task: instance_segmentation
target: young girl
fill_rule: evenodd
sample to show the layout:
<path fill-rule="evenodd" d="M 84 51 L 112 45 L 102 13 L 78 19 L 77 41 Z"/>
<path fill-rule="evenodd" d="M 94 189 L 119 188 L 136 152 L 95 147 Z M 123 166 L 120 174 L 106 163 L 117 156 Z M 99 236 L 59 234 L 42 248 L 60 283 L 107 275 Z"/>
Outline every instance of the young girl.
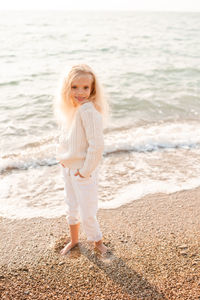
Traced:
<path fill-rule="evenodd" d="M 61 133 L 56 153 L 56 157 L 60 163 L 64 180 L 65 200 L 67 207 L 67 214 L 66 218 L 69 225 L 71 241 L 60 251 L 63 256 L 71 249 L 78 244 L 79 227 L 81 222 L 88 241 L 93 242 L 95 247 L 103 254 L 107 252 L 107 248 L 102 241 L 102 235 L 96 215 L 98 208 L 98 166 L 101 161 L 104 147 L 103 134 L 103 125 L 107 115 L 109 106 L 102 94 L 102 90 L 94 72 L 88 65 L 81 64 L 73 66 L 67 76 L 65 76 L 61 87 L 59 101 L 54 110 L 56 116 L 61 127 Z"/>

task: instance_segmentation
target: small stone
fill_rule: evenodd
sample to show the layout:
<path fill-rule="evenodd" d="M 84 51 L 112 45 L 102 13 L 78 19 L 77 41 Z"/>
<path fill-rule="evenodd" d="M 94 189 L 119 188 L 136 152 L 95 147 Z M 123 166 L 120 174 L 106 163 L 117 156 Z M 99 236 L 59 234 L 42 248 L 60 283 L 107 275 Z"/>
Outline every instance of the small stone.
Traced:
<path fill-rule="evenodd" d="M 61 265 L 65 264 L 65 262 L 59 262 L 59 265 Z"/>
<path fill-rule="evenodd" d="M 197 254 L 196 253 L 192 253 L 190 256 L 191 258 L 197 256 Z"/>
<path fill-rule="evenodd" d="M 189 247 L 185 244 L 179 246 L 180 249 L 185 249 Z"/>
<path fill-rule="evenodd" d="M 28 295 L 29 293 L 29 291 L 24 291 L 24 294 Z"/>
<path fill-rule="evenodd" d="M 26 267 L 22 267 L 24 268 L 19 268 L 20 271 L 23 271 L 28 272 L 30 270 Z"/>
<path fill-rule="evenodd" d="M 89 266 L 89 268 L 90 270 L 94 268 L 93 266 Z"/>
<path fill-rule="evenodd" d="M 186 250 L 183 250 L 179 252 L 181 253 L 179 254 L 183 255 L 187 255 L 187 254 Z"/>

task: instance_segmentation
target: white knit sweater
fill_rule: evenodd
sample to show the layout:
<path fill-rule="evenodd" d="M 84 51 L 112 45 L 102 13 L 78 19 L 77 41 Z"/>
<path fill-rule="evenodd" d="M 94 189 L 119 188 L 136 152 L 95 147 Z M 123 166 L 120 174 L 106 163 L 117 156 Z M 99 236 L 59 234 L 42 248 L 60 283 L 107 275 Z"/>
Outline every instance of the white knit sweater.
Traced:
<path fill-rule="evenodd" d="M 87 102 L 78 107 L 76 112 L 72 123 L 70 129 L 67 133 L 62 131 L 59 139 L 59 143 L 56 150 L 56 159 L 62 163 L 66 167 L 73 169 L 79 169 L 81 175 L 85 177 L 89 177 L 91 173 L 98 165 L 102 158 L 104 148 L 103 131 L 102 117 L 100 113 L 96 110 L 92 102 Z"/>

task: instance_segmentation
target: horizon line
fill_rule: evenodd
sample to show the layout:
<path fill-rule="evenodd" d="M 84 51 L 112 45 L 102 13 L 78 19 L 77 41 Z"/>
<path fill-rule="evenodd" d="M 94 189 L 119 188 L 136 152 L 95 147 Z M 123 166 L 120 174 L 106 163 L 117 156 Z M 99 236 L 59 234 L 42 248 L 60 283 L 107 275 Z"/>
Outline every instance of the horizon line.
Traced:
<path fill-rule="evenodd" d="M 15 8 L 5 8 L 1 9 L 0 7 L 0 12 L 5 12 L 11 11 L 15 12 L 28 11 L 33 11 L 37 12 L 40 11 L 53 11 L 66 12 L 64 11 L 71 12 L 82 12 L 80 11 L 89 12 L 131 12 L 169 12 L 174 13 L 172 12 L 189 13 L 198 13 L 200 12 L 200 8 L 199 10 L 173 10 L 167 9 L 169 10 L 151 9 L 153 10 L 149 9 L 102 9 L 104 8 L 98 9 L 76 9 L 58 8 L 47 8 L 49 9 L 43 8 L 19 8 L 21 9 Z"/>

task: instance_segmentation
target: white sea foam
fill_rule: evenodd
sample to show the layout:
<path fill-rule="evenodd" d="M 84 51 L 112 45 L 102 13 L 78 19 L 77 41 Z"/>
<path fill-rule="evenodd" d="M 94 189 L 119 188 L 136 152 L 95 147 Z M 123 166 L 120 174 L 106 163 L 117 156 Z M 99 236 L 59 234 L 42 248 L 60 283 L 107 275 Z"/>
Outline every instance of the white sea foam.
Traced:
<path fill-rule="evenodd" d="M 140 199 L 148 194 L 163 193 L 169 194 L 183 190 L 187 190 L 197 188 L 200 184 L 200 176 L 199 178 L 187 179 L 187 181 L 179 182 L 174 180 L 162 181 L 150 180 L 146 180 L 140 183 L 131 184 L 124 188 L 120 189 L 116 196 L 112 199 L 108 201 L 102 201 L 100 195 L 99 204 L 99 209 L 115 209 L 121 206 L 136 200 Z M 60 198 L 60 200 L 55 201 L 54 197 L 49 197 L 49 198 L 45 205 L 43 202 L 36 204 L 29 196 L 28 199 L 30 200 L 26 200 L 19 198 L 10 198 L 5 201 L 0 201 L 0 216 L 7 218 L 14 219 L 37 218 L 35 217 L 52 218 L 58 217 L 66 215 L 66 207 L 64 202 L 62 193 L 57 193 L 57 199 Z M 31 204 L 32 200 L 34 202 Z"/>
<path fill-rule="evenodd" d="M 154 151 L 160 149 L 172 149 L 181 148 L 185 149 L 196 148 L 200 146 L 200 123 L 196 121 L 185 122 L 181 121 L 174 122 L 168 122 L 151 124 L 143 125 L 145 126 L 132 127 L 122 130 L 110 132 L 106 135 L 105 139 L 106 149 L 105 148 L 106 153 L 109 153 L 128 150 L 128 151 L 145 152 Z"/>
<path fill-rule="evenodd" d="M 188 190 L 196 188 L 200 186 L 200 178 L 196 178 L 194 179 L 189 179 L 185 182 L 180 183 L 182 182 L 162 181 L 148 181 L 140 183 L 129 185 L 128 187 L 121 189 L 117 197 L 110 201 L 100 201 L 99 206 L 99 208 L 104 209 L 114 209 L 131 202 L 135 200 L 140 199 L 145 196 L 149 194 L 162 193 L 169 194 L 183 190 Z"/>
<path fill-rule="evenodd" d="M 123 129 L 119 128 L 114 128 L 105 134 L 105 144 L 104 155 L 111 154 L 117 152 L 150 152 L 162 149 L 194 149 L 200 147 L 200 123 L 196 121 L 184 122 L 178 121 L 176 122 L 171 122 L 147 124 L 140 126 L 132 126 L 130 125 Z M 18 151 L 5 154 L 2 159 L 0 157 L 0 174 L 11 172 L 13 170 L 26 170 L 30 168 L 37 168 L 43 166 L 50 166 L 56 164 L 57 162 L 55 158 L 56 148 L 54 142 L 56 138 L 51 137 L 51 139 L 46 139 L 47 143 L 40 141 L 32 142 L 29 146 L 27 145 L 25 149 L 18 150 Z"/>

